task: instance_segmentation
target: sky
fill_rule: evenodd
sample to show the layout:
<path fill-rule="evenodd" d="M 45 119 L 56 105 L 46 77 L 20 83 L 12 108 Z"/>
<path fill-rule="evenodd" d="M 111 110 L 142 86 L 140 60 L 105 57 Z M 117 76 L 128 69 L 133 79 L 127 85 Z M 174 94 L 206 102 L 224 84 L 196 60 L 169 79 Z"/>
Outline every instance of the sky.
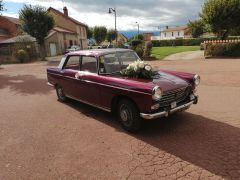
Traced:
<path fill-rule="evenodd" d="M 137 30 L 137 24 L 139 24 L 140 30 L 145 31 L 157 31 L 160 27 L 161 29 L 167 26 L 175 26 L 186 25 L 189 20 L 193 20 L 197 19 L 200 11 L 204 0 L 3 0 L 5 11 L 1 14 L 8 16 L 14 17 L 18 17 L 18 13 L 20 9 L 25 5 L 23 4 L 39 5 L 43 6 L 47 8 L 51 6 L 52 7 L 61 11 L 63 10 L 63 6 L 67 6 L 70 16 L 86 24 L 91 27 L 97 25 L 102 25 L 108 28 L 114 28 L 114 14 L 108 14 L 108 8 L 116 8 L 117 16 L 117 29 L 120 31 L 133 30 Z"/>

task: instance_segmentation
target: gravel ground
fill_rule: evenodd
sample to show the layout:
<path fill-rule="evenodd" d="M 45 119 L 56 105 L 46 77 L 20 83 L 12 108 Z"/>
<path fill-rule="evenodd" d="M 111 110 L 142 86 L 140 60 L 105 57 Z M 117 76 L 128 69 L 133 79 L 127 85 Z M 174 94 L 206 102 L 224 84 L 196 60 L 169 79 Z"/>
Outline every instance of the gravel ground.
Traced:
<path fill-rule="evenodd" d="M 0 69 L 0 180 L 31 179 L 67 179 L 175 179 L 239 179 L 240 175 L 240 70 L 240 59 L 218 59 L 200 60 L 162 61 L 152 62 L 153 66 L 160 68 L 199 73 L 203 79 L 198 92 L 200 97 L 199 104 L 191 107 L 187 112 L 178 114 L 166 119 L 146 122 L 143 129 L 136 135 L 124 132 L 116 121 L 114 116 L 86 105 L 72 101 L 66 104 L 58 102 L 54 90 L 46 85 L 46 68 L 53 65 L 46 62 L 18 65 L 2 65 Z"/>

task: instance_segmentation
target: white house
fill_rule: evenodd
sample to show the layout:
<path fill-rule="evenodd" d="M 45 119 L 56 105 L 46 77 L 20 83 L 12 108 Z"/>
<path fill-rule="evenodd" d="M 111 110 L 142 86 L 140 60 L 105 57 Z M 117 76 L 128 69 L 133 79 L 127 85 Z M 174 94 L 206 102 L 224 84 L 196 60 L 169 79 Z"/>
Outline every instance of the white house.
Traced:
<path fill-rule="evenodd" d="M 181 26 L 173 27 L 169 28 L 168 25 L 165 30 L 161 31 L 160 36 L 152 36 L 151 40 L 168 40 L 182 38 L 188 38 L 190 37 L 187 32 L 188 28 L 188 26 Z"/>

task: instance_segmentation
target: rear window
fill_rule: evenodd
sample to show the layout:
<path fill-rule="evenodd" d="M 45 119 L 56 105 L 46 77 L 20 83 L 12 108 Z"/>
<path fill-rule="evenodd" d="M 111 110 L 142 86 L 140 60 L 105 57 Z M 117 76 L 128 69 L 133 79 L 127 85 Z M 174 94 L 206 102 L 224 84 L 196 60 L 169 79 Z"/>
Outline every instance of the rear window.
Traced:
<path fill-rule="evenodd" d="M 68 69 L 79 70 L 80 69 L 79 66 L 80 62 L 79 64 L 80 60 L 80 56 L 70 56 L 67 61 L 66 65 L 65 65 L 64 69 Z"/>

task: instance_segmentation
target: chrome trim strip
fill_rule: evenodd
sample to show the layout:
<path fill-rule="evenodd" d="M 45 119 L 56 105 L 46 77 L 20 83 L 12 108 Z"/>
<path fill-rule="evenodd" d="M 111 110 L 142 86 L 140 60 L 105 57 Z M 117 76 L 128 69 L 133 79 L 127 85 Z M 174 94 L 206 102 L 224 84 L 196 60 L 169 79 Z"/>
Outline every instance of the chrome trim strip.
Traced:
<path fill-rule="evenodd" d="M 52 87 L 54 87 L 54 85 L 49 82 L 46 84 Z"/>
<path fill-rule="evenodd" d="M 74 100 L 79 101 L 77 102 L 82 102 L 83 103 L 97 108 L 108 112 L 111 112 L 111 110 L 107 108 L 102 107 L 95 104 L 90 103 L 86 101 L 80 100 L 74 97 L 68 95 L 64 95 L 67 97 Z"/>
<path fill-rule="evenodd" d="M 95 84 L 104 86 L 108 87 L 115 88 L 122 90 L 125 90 L 138 93 L 152 96 L 152 94 L 138 91 L 124 88 L 119 87 L 115 86 L 113 86 L 105 84 L 99 83 L 92 81 L 80 79 L 73 78 L 68 76 L 64 76 L 59 74 L 53 73 L 51 73 L 47 72 L 50 74 L 60 76 L 66 78 L 77 80 L 83 81 L 86 82 Z"/>
<path fill-rule="evenodd" d="M 140 114 L 141 117 L 148 120 L 155 119 L 163 117 L 168 117 L 168 115 L 174 113 L 174 112 L 189 108 L 194 102 L 194 101 L 195 100 L 191 101 L 188 103 L 182 105 L 170 110 L 171 111 L 164 111 L 157 113 L 153 114 L 149 114 L 141 113 Z"/>

